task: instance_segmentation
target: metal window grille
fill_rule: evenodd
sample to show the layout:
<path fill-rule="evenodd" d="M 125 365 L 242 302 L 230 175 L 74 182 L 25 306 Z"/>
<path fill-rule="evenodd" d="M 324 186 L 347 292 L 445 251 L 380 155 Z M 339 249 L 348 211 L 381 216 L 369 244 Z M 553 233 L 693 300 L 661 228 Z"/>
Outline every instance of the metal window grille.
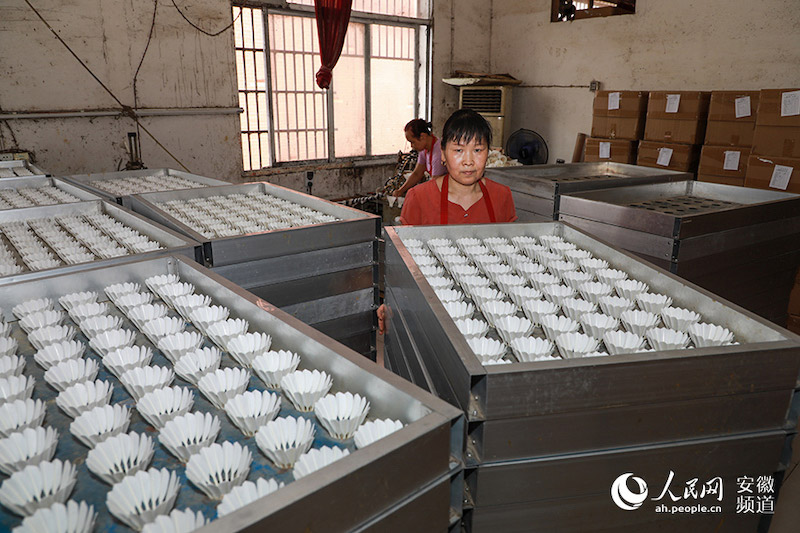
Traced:
<path fill-rule="evenodd" d="M 417 17 L 419 14 L 419 0 L 354 0 L 352 4 L 353 11 L 367 13 L 408 17 Z M 290 0 L 290 4 L 296 4 L 310 6 L 314 5 L 314 0 Z"/>
<path fill-rule="evenodd" d="M 320 65 L 316 22 L 310 11 L 274 10 L 234 6 L 236 63 L 240 106 L 245 110 L 241 117 L 243 168 L 248 171 L 288 162 L 371 156 L 392 153 L 403 147 L 402 125 L 429 106 L 427 83 L 429 76 L 429 28 L 417 22 L 370 21 L 369 15 L 355 16 L 351 24 L 342 54 L 348 61 L 339 61 L 331 92 L 317 88 L 315 74 Z M 355 0 L 354 9 L 384 15 L 415 16 L 419 13 L 419 0 Z M 355 79 L 363 79 L 363 90 L 349 92 Z M 313 6 L 313 0 L 301 0 L 289 3 Z M 392 76 L 385 75 L 386 69 L 392 69 Z M 336 79 L 341 82 L 337 96 Z M 337 138 L 342 145 L 334 150 Z M 373 69 L 378 73 L 371 79 Z"/>
<path fill-rule="evenodd" d="M 242 7 L 233 7 L 235 46 L 235 54 L 239 103 L 244 111 L 240 117 L 244 170 L 259 169 L 271 163 L 269 132 L 270 133 L 268 96 L 266 79 L 264 30 L 261 10 Z"/>

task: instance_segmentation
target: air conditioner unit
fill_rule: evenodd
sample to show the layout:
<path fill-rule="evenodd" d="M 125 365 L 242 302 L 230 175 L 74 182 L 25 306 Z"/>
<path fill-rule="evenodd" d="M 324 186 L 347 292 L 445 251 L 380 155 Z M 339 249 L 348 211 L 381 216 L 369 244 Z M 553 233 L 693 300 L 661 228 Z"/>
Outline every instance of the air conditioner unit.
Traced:
<path fill-rule="evenodd" d="M 511 107 L 511 86 L 461 86 L 460 91 L 459 107 L 472 109 L 484 116 L 492 127 L 493 138 L 492 147 L 503 147 L 509 134 Z"/>

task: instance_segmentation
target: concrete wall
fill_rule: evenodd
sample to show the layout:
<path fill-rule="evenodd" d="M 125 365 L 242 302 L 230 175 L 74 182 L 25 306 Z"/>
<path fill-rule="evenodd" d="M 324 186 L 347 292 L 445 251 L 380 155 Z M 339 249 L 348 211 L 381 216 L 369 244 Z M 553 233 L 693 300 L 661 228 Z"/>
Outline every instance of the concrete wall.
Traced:
<path fill-rule="evenodd" d="M 459 94 L 457 89 L 442 82 L 443 78 L 452 77 L 455 70 L 489 72 L 492 44 L 491 10 L 493 2 L 486 0 L 433 0 L 433 48 L 432 71 L 432 122 L 438 135 L 445 121 L 458 107 Z"/>
<path fill-rule="evenodd" d="M 491 0 L 491 69 L 495 72 L 508 72 L 532 87 L 514 88 L 512 131 L 522 127 L 533 129 L 544 136 L 550 146 L 550 163 L 559 158 L 570 160 L 577 132 L 590 132 L 593 94 L 586 88 L 535 87 L 545 85 L 586 85 L 593 79 L 601 81 L 604 89 L 667 90 L 751 89 L 800 86 L 800 12 L 797 0 L 761 0 L 757 1 L 637 0 L 636 14 L 560 23 L 550 23 L 551 0 Z"/>
<path fill-rule="evenodd" d="M 0 73 L 0 108 L 3 112 L 92 110 L 120 108 L 113 98 L 86 72 L 22 0 L 14 0 L 0 4 Z M 214 38 L 202 34 L 185 22 L 170 2 L 157 2 L 156 21 L 152 38 L 137 79 L 138 104 L 140 108 L 227 108 L 237 106 L 232 29 Z M 156 2 L 121 2 L 114 0 L 40 0 L 33 4 L 82 60 L 125 105 L 134 106 L 133 80 L 148 38 Z M 126 134 L 136 128 L 130 118 L 104 117 L 26 120 L 10 120 L 1 126 L 3 148 L 33 149 L 41 167 L 53 173 L 62 174 L 115 170 L 127 159 Z M 141 123 L 192 172 L 234 181 L 242 174 L 237 115 L 227 115 L 143 118 Z M 179 3 L 189 18 L 208 31 L 217 31 L 232 23 L 230 3 L 224 0 L 193 0 Z M 142 158 L 148 168 L 181 166 L 142 132 Z"/>

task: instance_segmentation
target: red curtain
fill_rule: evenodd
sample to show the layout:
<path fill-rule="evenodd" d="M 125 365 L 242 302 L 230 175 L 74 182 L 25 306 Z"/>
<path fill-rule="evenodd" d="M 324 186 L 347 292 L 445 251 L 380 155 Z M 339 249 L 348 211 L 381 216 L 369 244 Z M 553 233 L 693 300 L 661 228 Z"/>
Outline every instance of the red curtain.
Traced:
<path fill-rule="evenodd" d="M 338 61 L 342 50 L 349 22 L 351 12 L 352 0 L 315 0 L 315 9 L 322 65 L 316 74 L 316 82 L 320 88 L 327 89 L 332 79 L 332 70 Z"/>

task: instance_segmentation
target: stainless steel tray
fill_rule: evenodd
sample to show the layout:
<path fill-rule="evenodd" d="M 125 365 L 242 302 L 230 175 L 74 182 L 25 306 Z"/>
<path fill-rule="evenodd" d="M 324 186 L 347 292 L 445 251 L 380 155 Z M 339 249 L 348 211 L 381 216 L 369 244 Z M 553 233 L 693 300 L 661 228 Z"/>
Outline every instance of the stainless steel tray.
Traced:
<path fill-rule="evenodd" d="M 363 354 L 375 358 L 375 312 L 378 302 L 378 240 L 381 222 L 379 217 L 269 183 L 258 182 L 247 184 L 131 196 L 131 208 L 146 217 L 203 243 L 205 264 L 232 281 Z M 157 207 L 160 202 L 255 192 L 265 193 L 339 218 L 334 222 L 235 236 L 209 239 Z"/>
<path fill-rule="evenodd" d="M 459 515 L 451 493 L 461 496 L 462 485 L 451 485 L 451 477 L 457 477 L 461 468 L 457 451 L 463 442 L 463 422 L 458 410 L 395 376 L 210 271 L 182 257 L 161 257 L 0 287 L 5 320 L 14 321 L 11 308 L 18 303 L 35 298 L 54 298 L 77 291 L 98 291 L 104 301 L 103 287 L 120 282 L 137 282 L 146 290 L 144 280 L 153 275 L 174 274 L 231 311 L 231 316 L 248 320 L 250 331 L 271 334 L 273 349 L 288 349 L 301 355 L 300 368 L 315 368 L 331 374 L 334 383 L 332 391 L 348 391 L 366 396 L 371 403 L 369 419 L 386 418 L 401 420 L 406 427 L 366 448 L 355 450 L 352 440 L 335 442 L 320 425 L 317 429 L 314 446 L 331 445 L 348 448 L 351 454 L 328 467 L 295 482 L 290 472 L 276 470 L 258 449 L 253 438 L 247 438 L 192 385 L 177 377 L 174 384 L 190 388 L 196 396 L 193 411 L 215 413 L 223 426 L 218 442 L 237 441 L 249 447 L 254 458 L 248 479 L 271 478 L 287 483 L 284 488 L 210 524 L 204 531 L 238 531 L 248 528 L 282 531 L 359 530 L 374 524 L 383 524 L 382 531 L 443 530 Z M 28 359 L 24 373 L 36 378 L 33 397 L 48 403 L 44 424 L 58 429 L 60 439 L 55 458 L 66 459 L 78 465 L 78 481 L 71 499 L 90 502 L 99 513 L 97 530 L 128 530 L 107 513 L 105 499 L 110 487 L 91 475 L 83 462 L 88 450 L 69 433 L 70 419 L 54 404 L 55 392 L 43 379 L 43 371 L 32 359 L 33 350 L 16 322 L 12 322 L 13 333 L 20 343 L 20 353 Z M 109 380 L 116 388 L 111 401 L 131 408 L 131 431 L 150 434 L 156 443 L 156 452 L 151 467 L 177 471 L 181 484 L 175 509 L 190 508 L 213 520 L 218 502 L 210 500 L 186 481 L 183 464 L 165 450 L 156 439 L 156 430 L 143 420 L 120 382 L 102 366 L 97 379 Z M 0 529 L 9 530 L 21 520 L 0 507 Z M 300 413 L 284 398 L 279 416 L 302 416 L 313 419 L 313 413 Z M 152 364 L 171 367 L 171 363 L 156 349 Z M 250 381 L 249 390 L 265 390 L 262 383 L 254 374 Z M 145 336 L 138 332 L 136 345 L 152 346 Z M 237 366 L 234 360 L 225 353 L 222 367 Z M 429 512 L 423 517 L 407 510 L 421 507 Z M 100 361 L 99 356 L 87 347 L 86 357 Z M 123 327 L 137 330 L 126 318 Z M 76 339 L 87 342 L 81 332 Z"/>
<path fill-rule="evenodd" d="M 34 176 L 36 177 L 8 178 L 0 180 L 0 190 L 7 189 L 12 189 L 18 191 L 21 189 L 35 189 L 48 186 L 54 187 L 75 197 L 79 201 L 88 201 L 100 199 L 100 197 L 59 178 L 48 177 L 44 176 Z M 60 203 L 55 201 L 48 204 L 40 204 L 43 205 L 54 205 Z M 0 210 L 5 210 L 1 206 Z"/>
<path fill-rule="evenodd" d="M 192 187 L 203 187 L 225 185 L 230 185 L 227 181 L 215 179 L 166 168 L 160 169 L 147 169 L 127 171 L 109 172 L 64 176 L 64 179 L 88 190 L 104 198 L 109 199 L 121 205 L 128 207 L 130 194 L 118 194 L 112 191 L 116 181 L 128 178 L 151 176 L 157 177 L 172 176 L 184 179 L 192 183 Z M 162 182 L 157 191 L 172 189 Z"/>
<path fill-rule="evenodd" d="M 561 195 L 575 192 L 653 183 L 692 179 L 692 174 L 611 162 L 602 163 L 579 163 L 548 165 L 536 165 L 486 169 L 486 176 L 511 188 L 517 210 L 557 220 L 560 209 L 560 201 Z"/>
<path fill-rule="evenodd" d="M 725 468 L 728 476 L 751 469 L 767 474 L 786 466 L 789 456 L 783 446 L 796 426 L 797 414 L 792 408 L 800 370 L 800 338 L 696 286 L 562 223 L 386 228 L 386 299 L 390 318 L 386 340 L 386 358 L 392 370 L 463 409 L 469 423 L 465 453 L 468 506 L 473 507 L 473 531 L 488 530 L 495 518 L 508 527 L 522 528 L 538 517 L 550 516 L 545 529 L 556 529 L 560 523 L 548 509 L 588 512 L 588 522 L 623 527 L 622 514 L 611 503 L 607 492 L 614 477 L 631 470 L 610 471 L 605 460 L 626 469 L 627 451 L 638 450 L 650 457 L 669 453 L 669 468 L 693 473 L 703 465 L 704 454 L 725 446 L 754 446 L 755 455 L 731 457 Z M 740 345 L 484 366 L 473 352 L 403 243 L 408 239 L 513 237 L 521 235 L 558 235 L 646 283 L 652 290 L 673 297 L 673 305 L 695 310 L 707 320 L 732 330 Z M 558 497 L 547 490 L 561 479 L 575 480 L 578 471 L 585 473 Z M 705 452 L 691 449 L 688 444 L 706 439 Z M 542 491 L 534 494 L 524 488 L 532 484 Z M 588 493 L 595 494 L 594 501 L 580 500 Z M 564 474 L 568 465 L 576 474 Z"/>
<path fill-rule="evenodd" d="M 647 185 L 564 195 L 562 199 L 561 219 L 665 268 L 755 312 L 778 323 L 785 323 L 788 297 L 800 259 L 800 195 L 702 182 L 688 181 Z"/>
<path fill-rule="evenodd" d="M 36 166 L 25 160 L 13 160 L 11 161 L 0 161 L 0 179 L 19 177 L 45 176 L 49 174 Z"/>
<path fill-rule="evenodd" d="M 85 269 L 90 266 L 101 265 L 110 265 L 129 261 L 133 258 L 144 257 L 151 257 L 168 254 L 181 254 L 195 260 L 201 260 L 201 251 L 199 243 L 117 205 L 99 199 L 91 201 L 0 211 L 0 224 L 7 222 L 17 222 L 32 219 L 50 218 L 68 215 L 84 215 L 104 213 L 131 228 L 162 244 L 163 249 L 140 254 L 123 256 L 110 259 L 98 259 L 93 262 L 62 266 L 38 271 L 25 270 L 18 274 L 0 277 L 0 286 L 51 275 L 55 272 L 71 272 Z"/>

